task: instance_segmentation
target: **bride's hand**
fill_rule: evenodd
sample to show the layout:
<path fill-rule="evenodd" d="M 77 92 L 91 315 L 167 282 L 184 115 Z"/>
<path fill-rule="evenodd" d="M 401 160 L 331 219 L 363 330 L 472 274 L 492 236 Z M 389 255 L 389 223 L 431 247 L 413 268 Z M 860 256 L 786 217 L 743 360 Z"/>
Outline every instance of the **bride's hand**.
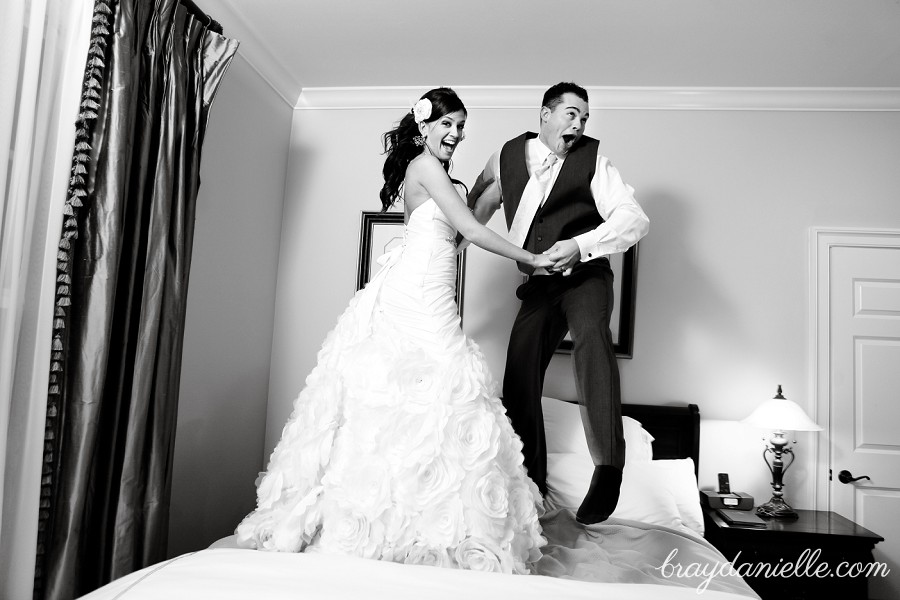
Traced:
<path fill-rule="evenodd" d="M 548 256 L 544 254 L 538 255 L 533 255 L 532 265 L 535 269 L 542 268 L 548 269 L 555 263 Z"/>

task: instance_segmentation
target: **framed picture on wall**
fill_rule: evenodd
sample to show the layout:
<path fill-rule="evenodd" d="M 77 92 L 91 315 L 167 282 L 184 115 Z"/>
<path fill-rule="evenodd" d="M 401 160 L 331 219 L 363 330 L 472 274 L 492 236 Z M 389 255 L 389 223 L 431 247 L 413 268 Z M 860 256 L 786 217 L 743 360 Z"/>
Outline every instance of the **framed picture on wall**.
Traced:
<path fill-rule="evenodd" d="M 617 253 L 609 257 L 611 267 L 614 273 L 615 301 L 610 325 L 616 356 L 620 358 L 633 358 L 634 321 L 636 294 L 636 275 L 638 243 L 624 253 Z M 566 337 L 555 352 L 569 354 L 573 352 L 573 343 L 568 333 Z"/>
<path fill-rule="evenodd" d="M 378 258 L 403 242 L 404 228 L 404 214 L 400 212 L 385 212 L 363 211 L 361 215 L 361 226 L 357 282 L 357 290 L 362 289 L 378 271 L 380 267 L 377 262 Z M 461 320 L 463 312 L 465 261 L 466 249 L 457 255 L 457 269 L 456 302 Z"/>

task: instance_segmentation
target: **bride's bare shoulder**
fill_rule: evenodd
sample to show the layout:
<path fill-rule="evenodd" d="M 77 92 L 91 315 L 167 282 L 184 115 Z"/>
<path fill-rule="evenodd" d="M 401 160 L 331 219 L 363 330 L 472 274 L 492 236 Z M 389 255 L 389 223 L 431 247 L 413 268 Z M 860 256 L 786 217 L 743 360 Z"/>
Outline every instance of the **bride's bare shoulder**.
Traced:
<path fill-rule="evenodd" d="M 419 177 L 425 177 L 432 176 L 438 170 L 444 172 L 443 166 L 437 158 L 429 154 L 423 153 L 412 159 L 406 170 L 406 177 L 408 178 L 412 175 Z"/>

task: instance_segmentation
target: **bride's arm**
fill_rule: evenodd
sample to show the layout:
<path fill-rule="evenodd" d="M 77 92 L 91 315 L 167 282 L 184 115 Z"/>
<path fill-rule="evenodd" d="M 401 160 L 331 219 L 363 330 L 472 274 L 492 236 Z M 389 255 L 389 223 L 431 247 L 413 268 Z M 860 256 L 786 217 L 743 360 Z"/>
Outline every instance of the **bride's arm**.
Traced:
<path fill-rule="evenodd" d="M 536 267 L 546 267 L 552 262 L 543 255 L 535 255 L 511 243 L 495 232 L 478 222 L 454 187 L 449 177 L 438 160 L 431 156 L 422 156 L 409 165 L 407 179 L 411 177 L 419 183 L 447 217 L 451 223 L 463 236 L 474 244 L 493 253 Z"/>

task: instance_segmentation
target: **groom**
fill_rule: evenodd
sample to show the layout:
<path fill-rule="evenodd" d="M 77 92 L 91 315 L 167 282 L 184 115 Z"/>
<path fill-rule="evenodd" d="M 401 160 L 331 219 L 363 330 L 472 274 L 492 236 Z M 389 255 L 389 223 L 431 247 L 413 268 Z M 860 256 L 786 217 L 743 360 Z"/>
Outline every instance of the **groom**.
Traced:
<path fill-rule="evenodd" d="M 599 141 L 583 135 L 588 116 L 588 92 L 577 84 L 564 82 L 548 88 L 541 103 L 539 134 L 527 132 L 509 141 L 490 158 L 467 201 L 482 224 L 502 205 L 511 241 L 535 253 L 546 253 L 554 262 L 553 267 L 532 272 L 522 263 L 518 268 L 529 277 L 517 290 L 521 305 L 511 332 L 503 385 L 503 402 L 514 428 L 523 441 L 526 470 L 544 495 L 547 490 L 547 456 L 541 401 L 544 375 L 556 348 L 569 331 L 574 344 L 573 360 L 583 425 L 595 467 L 588 492 L 575 517 L 585 525 L 605 521 L 617 506 L 625 454 L 618 369 L 609 326 L 614 301 L 613 276 L 607 255 L 627 250 L 647 233 L 649 220 L 611 162 L 599 153 Z M 484 183 L 493 180 L 499 183 L 485 189 Z"/>

